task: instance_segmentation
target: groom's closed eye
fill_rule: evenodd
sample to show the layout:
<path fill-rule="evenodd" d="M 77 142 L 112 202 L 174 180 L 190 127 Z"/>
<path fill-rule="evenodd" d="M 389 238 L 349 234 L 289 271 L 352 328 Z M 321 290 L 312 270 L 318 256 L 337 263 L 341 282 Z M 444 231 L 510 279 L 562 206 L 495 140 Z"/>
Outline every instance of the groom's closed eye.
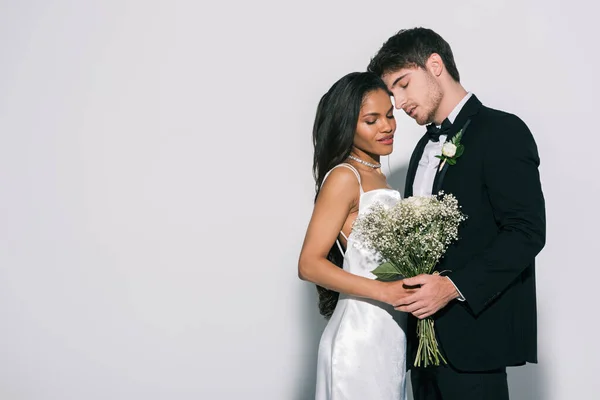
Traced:
<path fill-rule="evenodd" d="M 401 85 L 401 81 L 407 82 L 406 81 L 408 80 L 404 79 L 409 75 L 410 75 L 410 72 L 408 72 L 395 79 L 393 83 L 392 84 L 391 88 L 393 88 L 397 85 Z"/>

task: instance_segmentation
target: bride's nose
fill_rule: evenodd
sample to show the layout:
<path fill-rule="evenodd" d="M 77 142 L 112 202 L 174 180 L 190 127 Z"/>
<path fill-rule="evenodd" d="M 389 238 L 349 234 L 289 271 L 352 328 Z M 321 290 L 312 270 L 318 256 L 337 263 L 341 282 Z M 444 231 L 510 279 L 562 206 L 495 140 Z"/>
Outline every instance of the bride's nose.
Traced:
<path fill-rule="evenodd" d="M 393 125 L 389 119 L 387 118 L 386 117 L 380 128 L 380 131 L 383 133 L 391 133 L 393 130 Z"/>

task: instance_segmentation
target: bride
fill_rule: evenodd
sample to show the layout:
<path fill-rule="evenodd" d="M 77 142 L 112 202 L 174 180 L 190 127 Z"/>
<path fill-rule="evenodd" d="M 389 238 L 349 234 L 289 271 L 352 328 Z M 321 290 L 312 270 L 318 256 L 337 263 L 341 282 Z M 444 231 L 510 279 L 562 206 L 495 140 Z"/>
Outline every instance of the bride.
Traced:
<path fill-rule="evenodd" d="M 401 199 L 400 193 L 388 187 L 386 179 L 380 168 L 380 156 L 392 153 L 396 125 L 390 94 L 382 81 L 374 73 L 349 73 L 335 83 L 319 102 L 313 131 L 314 153 L 313 169 L 316 181 L 316 201 L 299 259 L 298 269 L 300 278 L 317 284 L 320 311 L 329 321 L 321 337 L 318 354 L 316 400 L 401 400 L 406 398 L 405 378 L 406 370 L 406 314 L 394 310 L 393 305 L 402 303 L 402 299 L 411 293 L 403 287 L 402 282 L 378 282 L 370 271 L 377 267 L 376 255 L 361 246 L 352 234 L 352 225 L 357 216 L 367 211 L 376 202 L 391 206 Z"/>

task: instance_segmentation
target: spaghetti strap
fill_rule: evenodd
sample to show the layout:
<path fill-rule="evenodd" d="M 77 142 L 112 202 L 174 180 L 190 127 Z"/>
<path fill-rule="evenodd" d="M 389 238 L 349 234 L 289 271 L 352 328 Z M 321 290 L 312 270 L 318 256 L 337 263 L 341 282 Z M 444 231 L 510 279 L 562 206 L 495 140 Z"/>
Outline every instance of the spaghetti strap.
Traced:
<path fill-rule="evenodd" d="M 345 255 L 345 252 L 344 252 L 339 239 L 336 239 L 336 242 L 340 251 L 342 255 Z M 346 240 L 346 244 L 348 244 L 348 237 L 342 232 L 344 231 L 340 231 L 340 233 L 344 238 Z"/>
<path fill-rule="evenodd" d="M 344 167 L 350 169 L 355 175 L 357 179 L 359 184 L 360 194 L 362 195 L 364 192 L 362 185 L 361 178 L 359 173 L 356 169 L 356 168 L 351 165 L 347 163 L 341 163 L 332 168 L 330 171 L 328 171 L 323 180 L 322 186 L 329 175 L 333 170 L 339 167 Z M 343 249 L 339 240 L 340 239 L 336 239 L 336 243 L 342 255 L 346 255 Z M 346 242 L 347 244 L 348 242 L 348 237 L 342 232 L 344 231 L 340 231 L 340 234 L 345 238 Z"/>
<path fill-rule="evenodd" d="M 339 249 L 341 254 L 343 255 L 341 256 L 345 256 L 345 253 L 343 249 L 339 240 L 340 239 L 336 239 L 336 243 Z"/>
<path fill-rule="evenodd" d="M 364 191 L 362 187 L 362 184 L 360 175 L 356 168 L 351 165 L 347 163 L 341 163 L 332 168 L 330 171 L 328 171 L 323 180 L 322 186 L 331 172 L 335 169 L 339 167 L 345 167 L 349 169 L 354 173 L 357 178 L 359 185 L 360 192 L 361 196 L 364 192 Z"/>

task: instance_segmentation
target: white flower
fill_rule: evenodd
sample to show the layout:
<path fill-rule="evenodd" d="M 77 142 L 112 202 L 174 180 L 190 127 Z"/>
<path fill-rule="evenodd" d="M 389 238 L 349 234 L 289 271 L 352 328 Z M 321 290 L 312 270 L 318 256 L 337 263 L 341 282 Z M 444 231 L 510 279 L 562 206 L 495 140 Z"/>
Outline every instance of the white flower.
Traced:
<path fill-rule="evenodd" d="M 419 196 L 414 196 L 407 198 L 405 201 L 409 204 L 410 204 L 417 208 L 421 207 L 424 205 L 423 202 L 423 197 Z"/>
<path fill-rule="evenodd" d="M 444 144 L 442 150 L 442 154 L 446 157 L 451 158 L 455 156 L 457 150 L 457 146 L 454 144 L 450 142 Z"/>

